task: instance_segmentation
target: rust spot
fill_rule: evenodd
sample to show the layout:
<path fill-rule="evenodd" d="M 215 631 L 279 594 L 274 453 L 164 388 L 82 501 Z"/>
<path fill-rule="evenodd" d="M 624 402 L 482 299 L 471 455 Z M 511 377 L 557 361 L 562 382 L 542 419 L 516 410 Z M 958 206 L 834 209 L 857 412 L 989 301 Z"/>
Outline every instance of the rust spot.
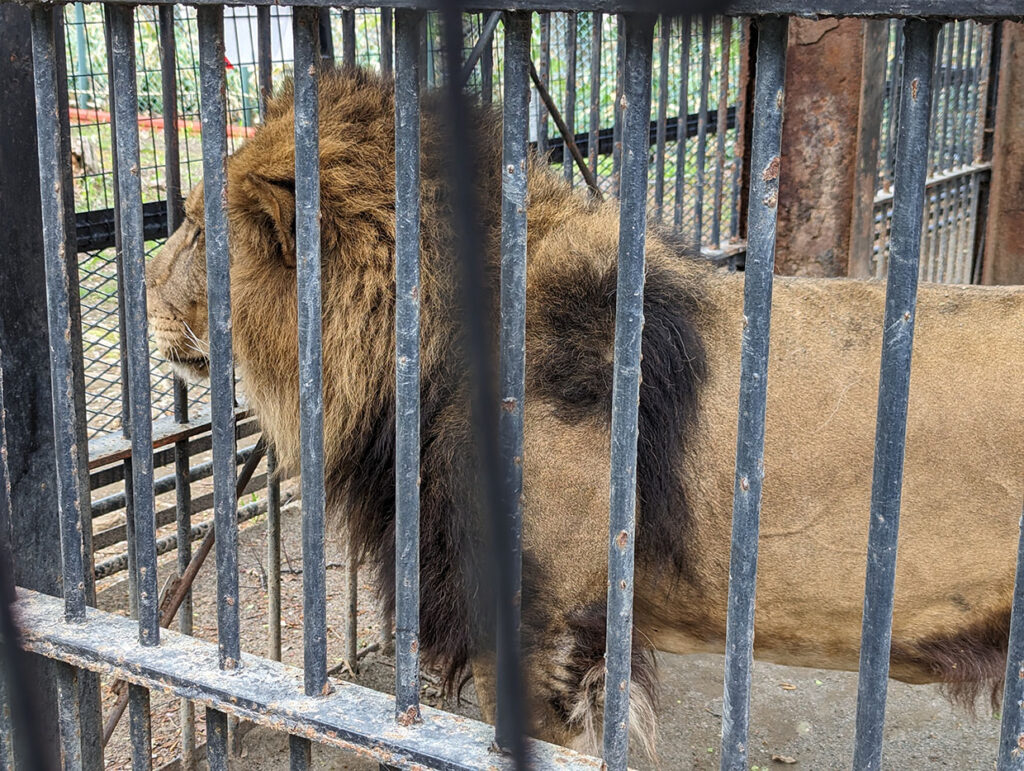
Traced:
<path fill-rule="evenodd" d="M 411 290 L 411 296 L 414 300 L 419 298 L 419 289 L 418 285 L 414 285 Z"/>
<path fill-rule="evenodd" d="M 397 716 L 397 722 L 405 728 L 421 721 L 419 709 L 417 705 L 411 705 Z"/>
<path fill-rule="evenodd" d="M 1017 743 L 1019 748 L 1023 750 L 1024 750 L 1024 734 L 1022 734 L 1018 736 L 1018 738 Z"/>
<path fill-rule="evenodd" d="M 507 169 L 506 169 L 508 174 L 510 175 L 514 174 L 515 168 L 513 164 L 508 164 Z"/>
<path fill-rule="evenodd" d="M 419 647 L 418 640 L 414 639 L 411 643 L 410 646 L 410 650 L 413 654 L 414 653 L 418 652 Z"/>
<path fill-rule="evenodd" d="M 333 692 L 333 687 L 329 681 L 324 683 L 324 684 L 321 690 L 321 695 L 326 696 Z"/>
<path fill-rule="evenodd" d="M 232 606 L 235 604 L 235 600 L 233 597 L 229 596 L 225 596 L 225 601 L 227 605 Z"/>
<path fill-rule="evenodd" d="M 511 413 L 515 410 L 517 403 L 516 399 L 512 397 L 507 397 L 502 400 L 502 409 L 507 412 Z"/>
<path fill-rule="evenodd" d="M 748 478 L 742 477 L 740 480 L 740 486 L 742 490 L 747 491 L 750 487 Z"/>
<path fill-rule="evenodd" d="M 776 208 L 778 196 L 776 191 L 772 191 L 767 195 L 763 199 L 763 204 L 770 208 Z"/>
<path fill-rule="evenodd" d="M 627 547 L 628 541 L 628 535 L 627 531 L 623 530 L 618 535 L 616 538 L 616 544 L 618 548 L 623 549 Z"/>
<path fill-rule="evenodd" d="M 912 99 L 916 102 L 918 98 L 919 80 L 920 79 L 914 78 L 911 83 L 911 87 Z"/>
<path fill-rule="evenodd" d="M 627 587 L 627 583 L 625 580 L 621 580 L 620 583 L 620 588 L 624 591 Z"/>
<path fill-rule="evenodd" d="M 780 158 L 777 154 L 771 160 L 768 165 L 764 170 L 762 176 L 763 180 L 767 182 L 778 179 L 780 170 Z"/>

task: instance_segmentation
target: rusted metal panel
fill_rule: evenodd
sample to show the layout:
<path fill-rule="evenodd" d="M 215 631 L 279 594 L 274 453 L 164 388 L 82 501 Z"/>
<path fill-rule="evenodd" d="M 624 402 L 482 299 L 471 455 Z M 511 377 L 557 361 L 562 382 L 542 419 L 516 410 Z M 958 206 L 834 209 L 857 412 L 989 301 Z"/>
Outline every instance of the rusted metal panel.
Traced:
<path fill-rule="evenodd" d="M 850 233 L 850 201 L 853 193 L 863 45 L 861 21 L 832 19 L 817 21 L 794 19 L 790 29 L 786 90 L 788 103 L 783 130 L 782 159 L 783 174 L 780 183 L 776 269 L 781 274 L 827 277 L 846 275 Z"/>
<path fill-rule="evenodd" d="M 231 673 L 220 669 L 217 645 L 164 629 L 159 647 L 144 647 L 138 644 L 135 621 L 88 608 L 84 623 L 64 624 L 62 600 L 26 590 L 19 590 L 16 609 L 27 650 L 67 663 L 181 697 L 258 724 L 351 751 L 396 768 L 483 769 L 511 768 L 510 760 L 490 751 L 494 731 L 489 725 L 423 706 L 423 723 L 404 728 L 394 720 L 394 697 L 347 682 L 335 681 L 332 694 L 320 698 L 303 695 L 303 670 L 243 653 L 241 667 Z M 537 768 L 601 769 L 601 761 L 548 743 L 528 741 L 532 765 Z"/>
<path fill-rule="evenodd" d="M 1024 159 L 1024 52 L 1024 23 L 1004 23 L 1002 27 L 999 80 L 993 141 L 992 170 L 988 206 L 988 216 L 982 282 L 988 284 L 1024 284 Z"/>

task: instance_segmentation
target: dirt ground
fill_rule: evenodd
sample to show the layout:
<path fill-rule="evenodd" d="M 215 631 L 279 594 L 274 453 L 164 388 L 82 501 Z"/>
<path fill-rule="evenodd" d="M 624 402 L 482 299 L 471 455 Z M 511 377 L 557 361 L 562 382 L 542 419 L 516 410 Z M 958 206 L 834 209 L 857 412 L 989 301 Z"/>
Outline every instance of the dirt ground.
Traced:
<path fill-rule="evenodd" d="M 791 668 L 757 663 L 753 672 L 750 769 L 781 769 L 790 765 L 810 769 L 848 769 L 852 754 L 856 685 L 856 674 Z M 992 769 L 998 740 L 999 720 L 981 703 L 975 718 L 949 705 L 934 686 L 912 686 L 890 682 L 884 752 L 887 769 Z M 718 769 L 723 660 L 722 656 L 664 656 L 660 656 L 661 697 L 657 762 L 634 756 L 631 763 L 638 769 Z M 261 656 L 266 653 L 265 518 L 259 517 L 244 525 L 240 534 L 240 586 L 243 648 Z M 282 626 L 282 653 L 285 663 L 301 667 L 301 555 L 298 506 L 291 504 L 283 515 Z M 288 768 L 287 737 L 255 728 L 242 737 L 241 754 L 232 761 L 236 770 L 269 771 Z M 178 701 L 155 692 L 152 697 L 153 767 L 177 767 L 175 760 L 179 754 Z M 328 544 L 328 601 L 340 610 L 337 624 L 328 628 L 329 664 L 340 662 L 344 647 L 340 612 L 343 602 L 343 553 L 339 539 L 331 538 Z M 200 573 L 195 592 L 195 635 L 203 639 L 216 640 L 213 562 Z M 380 632 L 367 571 L 360 572 L 359 648 L 380 641 Z M 355 682 L 390 692 L 394 675 L 393 661 L 378 651 L 365 656 Z M 314 765 L 322 769 L 375 770 L 378 766 L 329 748 L 314 747 Z M 462 704 L 444 703 L 427 673 L 423 693 L 423 702 L 479 718 L 471 685 L 464 690 Z M 107 768 L 124 769 L 131 767 L 126 718 L 118 727 L 106 751 Z M 125 604 L 125 581 L 109 580 L 100 589 L 100 607 L 120 613 Z M 171 574 L 173 553 L 161 559 L 162 579 Z M 206 741 L 201 709 L 197 718 L 197 744 Z M 105 682 L 104 705 L 107 710 L 115 699 Z"/>

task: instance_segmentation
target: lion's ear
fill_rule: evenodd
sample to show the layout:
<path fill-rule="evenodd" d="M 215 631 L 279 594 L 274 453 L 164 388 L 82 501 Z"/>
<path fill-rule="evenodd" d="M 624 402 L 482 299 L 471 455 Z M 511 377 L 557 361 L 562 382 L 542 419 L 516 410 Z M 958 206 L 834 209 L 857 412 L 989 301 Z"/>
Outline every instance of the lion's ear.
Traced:
<path fill-rule="evenodd" d="M 247 173 L 247 179 L 252 187 L 260 207 L 270 218 L 274 225 L 282 258 L 286 266 L 294 268 L 296 263 L 295 238 L 295 196 L 293 180 L 272 180 L 253 173 Z"/>

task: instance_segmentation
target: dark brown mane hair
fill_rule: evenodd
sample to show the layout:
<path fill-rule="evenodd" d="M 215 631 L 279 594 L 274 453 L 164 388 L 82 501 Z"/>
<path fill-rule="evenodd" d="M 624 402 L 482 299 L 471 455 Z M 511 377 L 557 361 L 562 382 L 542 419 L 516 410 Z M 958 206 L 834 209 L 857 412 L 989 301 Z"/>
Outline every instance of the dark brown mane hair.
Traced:
<path fill-rule="evenodd" d="M 325 449 L 329 506 L 375 569 L 386 614 L 394 609 L 395 406 L 394 401 L 394 103 L 392 82 L 359 70 L 326 71 L 319 84 L 324 315 Z M 472 598 L 484 596 L 477 559 L 482 547 L 476 513 L 473 439 L 464 391 L 465 363 L 459 344 L 459 320 L 446 168 L 447 150 L 435 95 L 423 99 L 422 139 L 421 348 L 421 573 L 420 650 L 453 684 L 472 656 L 481 617 Z M 548 171 L 543 160 L 532 159 L 529 173 L 528 237 L 532 295 L 528 295 L 527 398 L 546 402 L 561 422 L 610 420 L 616 274 L 617 204 L 595 202 Z M 708 373 L 700 327 L 702 267 L 654 231 L 648 239 L 638 465 L 638 559 L 686 579 L 689 573 L 686 545 L 691 515 L 683 469 L 687 434 L 697 429 L 700 391 Z M 233 250 L 278 248 L 282 263 L 250 269 L 233 265 L 235 344 L 247 393 L 287 467 L 299 469 L 296 374 L 285 371 L 296 355 L 294 322 L 280 321 L 294 311 L 294 300 L 281 299 L 295 284 L 288 262 L 287 199 L 294 192 L 294 148 L 291 86 L 269 103 L 266 124 L 229 161 L 229 216 L 249 229 L 232 243 Z M 500 118 L 482 109 L 472 116 L 478 139 L 476 176 L 489 274 L 496 282 L 500 221 Z M 580 246 L 571 254 L 537 257 L 546 238 L 569 231 Z M 584 649 L 592 659 L 604 649 L 599 624 L 588 622 Z M 524 607 L 538 590 L 539 575 L 524 577 Z M 598 236 L 583 218 L 610 223 Z M 637 648 L 645 672 L 649 651 Z M 601 609 L 590 609 L 587 619 L 603 618 Z"/>

